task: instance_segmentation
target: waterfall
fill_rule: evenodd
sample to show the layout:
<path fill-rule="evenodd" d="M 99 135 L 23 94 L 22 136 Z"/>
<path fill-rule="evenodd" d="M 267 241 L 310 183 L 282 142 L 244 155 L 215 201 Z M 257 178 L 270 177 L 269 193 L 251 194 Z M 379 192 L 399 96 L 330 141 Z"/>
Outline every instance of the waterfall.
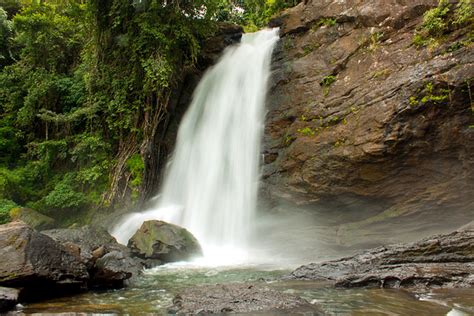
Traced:
<path fill-rule="evenodd" d="M 126 244 L 129 239 L 145 220 L 156 219 L 167 221 L 184 227 L 194 234 L 203 247 L 205 256 L 218 252 L 221 257 L 227 253 L 240 256 L 247 247 L 247 241 L 255 214 L 259 176 L 260 147 L 264 118 L 264 106 L 273 48 L 278 39 L 278 28 L 249 34 L 244 34 L 240 44 L 227 48 L 218 63 L 206 72 L 194 93 L 193 100 L 180 125 L 175 151 L 168 165 L 161 193 L 157 198 L 156 206 L 144 212 L 130 214 L 117 225 L 112 232 L 119 242 Z"/>

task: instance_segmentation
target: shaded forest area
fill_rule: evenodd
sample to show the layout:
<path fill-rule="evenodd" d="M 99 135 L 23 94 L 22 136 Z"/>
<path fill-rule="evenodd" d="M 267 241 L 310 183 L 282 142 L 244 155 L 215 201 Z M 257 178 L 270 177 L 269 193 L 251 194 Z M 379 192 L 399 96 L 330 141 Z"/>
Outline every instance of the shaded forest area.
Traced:
<path fill-rule="evenodd" d="M 185 72 L 194 67 L 203 41 L 213 35 L 222 21 L 240 24 L 249 32 L 266 24 L 271 16 L 287 7 L 295 5 L 299 1 L 267 0 L 244 0 L 238 1 L 216 0 L 184 1 L 120 0 L 1 0 L 0 5 L 0 223 L 9 222 L 11 209 L 27 207 L 54 218 L 63 225 L 88 222 L 96 212 L 143 202 L 143 176 L 145 172 L 144 154 L 159 123 L 167 118 L 167 108 L 173 88 L 178 84 Z"/>

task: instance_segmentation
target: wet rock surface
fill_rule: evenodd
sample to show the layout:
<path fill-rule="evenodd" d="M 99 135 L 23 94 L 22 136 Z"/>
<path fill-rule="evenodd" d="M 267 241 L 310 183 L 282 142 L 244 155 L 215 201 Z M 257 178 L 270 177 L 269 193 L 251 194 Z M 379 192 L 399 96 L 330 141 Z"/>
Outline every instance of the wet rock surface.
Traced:
<path fill-rule="evenodd" d="M 140 275 L 142 266 L 135 260 L 121 251 L 113 250 L 98 258 L 91 272 L 91 282 L 95 285 L 113 287 L 120 287 L 124 285 L 124 281 Z"/>
<path fill-rule="evenodd" d="M 15 307 L 18 301 L 20 290 L 11 288 L 1 287 L 0 288 L 0 313 L 3 312 L 10 310 Z"/>
<path fill-rule="evenodd" d="M 89 278 L 86 266 L 75 257 L 68 252 L 51 238 L 34 230 L 22 222 L 12 222 L 12 223 L 0 226 L 0 285 L 4 286 L 21 287 L 34 291 L 34 288 L 49 287 L 51 293 L 55 291 L 76 291 L 86 287 L 86 283 Z"/>
<path fill-rule="evenodd" d="M 61 244 L 70 245 L 70 249 L 75 248 L 71 245 L 76 245 L 80 250 L 79 252 L 81 260 L 89 267 L 93 265 L 95 260 L 106 253 L 108 249 L 114 250 L 118 249 L 123 250 L 127 248 L 119 244 L 118 244 L 114 237 L 109 234 L 104 228 L 93 226 L 85 226 L 79 228 L 55 229 L 42 231 L 42 233 L 49 236 Z"/>
<path fill-rule="evenodd" d="M 291 313 L 306 312 L 315 315 L 319 314 L 318 308 L 310 304 L 305 300 L 299 297 L 266 288 L 262 285 L 244 284 L 234 284 L 222 285 L 218 284 L 190 288 L 177 295 L 173 300 L 173 306 L 169 311 L 181 315 L 187 314 L 242 313 L 262 312 L 279 313 L 291 311 Z"/>
<path fill-rule="evenodd" d="M 83 226 L 85 227 L 70 229 L 57 229 L 44 231 L 42 232 L 60 243 L 63 247 L 87 266 L 91 278 L 90 284 L 94 286 L 119 287 L 127 284 L 128 280 L 133 282 L 140 274 L 144 266 L 143 260 L 133 257 L 129 248 L 120 244 L 104 229 L 100 227 L 90 226 Z"/>
<path fill-rule="evenodd" d="M 12 219 L 12 221 L 21 221 L 25 223 L 34 229 L 38 230 L 42 230 L 49 229 L 53 228 L 56 224 L 54 219 L 38 212 L 32 209 L 20 207 L 17 207 L 10 210 L 10 216 Z"/>
<path fill-rule="evenodd" d="M 164 262 L 183 261 L 202 254 L 202 250 L 197 240 L 190 232 L 183 228 L 172 224 L 161 221 L 151 220 L 153 221 L 145 221 L 137 232 L 130 238 L 128 245 L 134 255 L 144 259 L 157 259 Z"/>
<path fill-rule="evenodd" d="M 330 261 L 301 266 L 286 277 L 287 279 L 310 280 L 330 280 L 338 287 L 371 287 L 394 288 L 431 287 L 474 287 L 474 229 L 465 229 L 444 235 L 439 235 L 424 239 L 418 242 L 407 244 L 400 244 L 376 248 L 351 257 Z"/>
<path fill-rule="evenodd" d="M 437 5 L 438 1 L 424 0 L 402 1 L 314 0 L 303 2 L 287 11 L 272 23 L 281 27 L 281 40 L 273 60 L 274 72 L 267 103 L 268 111 L 265 130 L 263 179 L 265 192 L 271 199 L 289 201 L 312 208 L 324 208 L 331 212 L 342 212 L 363 209 L 373 210 L 372 216 L 350 223 L 345 223 L 336 229 L 340 244 L 349 245 L 364 238 L 370 243 L 406 241 L 420 236 L 423 226 L 445 233 L 471 220 L 474 205 L 474 129 L 474 116 L 471 111 L 474 70 L 474 52 L 471 44 L 462 45 L 462 41 L 468 41 L 473 25 L 447 32 L 437 48 L 418 47 L 412 43 L 415 31 L 422 21 L 423 13 Z M 384 234 L 388 225 L 399 233 L 397 237 Z M 449 214 L 449 221 L 443 220 Z"/>
<path fill-rule="evenodd" d="M 71 229 L 58 229 L 38 232 L 22 222 L 17 221 L 0 226 L 0 310 L 7 310 L 14 307 L 19 298 L 17 289 L 21 289 L 21 301 L 34 301 L 51 297 L 72 294 L 92 288 L 117 288 L 133 283 L 142 272 L 144 265 L 144 260 L 132 257 L 130 249 L 117 243 L 115 239 L 102 228 L 86 226 L 81 228 Z M 2 288 L 1 286 L 11 287 L 15 289 Z"/>

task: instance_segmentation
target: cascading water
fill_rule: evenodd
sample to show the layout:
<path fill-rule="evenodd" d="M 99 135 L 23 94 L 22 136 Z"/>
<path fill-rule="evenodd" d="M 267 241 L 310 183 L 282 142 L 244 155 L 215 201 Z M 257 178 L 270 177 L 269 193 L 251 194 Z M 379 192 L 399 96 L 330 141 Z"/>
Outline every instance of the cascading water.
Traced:
<path fill-rule="evenodd" d="M 119 242 L 125 243 L 145 220 L 159 219 L 185 227 L 197 237 L 204 249 L 205 256 L 211 256 L 217 252 L 219 257 L 230 255 L 241 257 L 247 248 L 247 239 L 255 212 L 259 177 L 260 144 L 263 127 L 264 105 L 273 47 L 278 40 L 278 29 L 271 29 L 243 35 L 241 43 L 226 50 L 218 63 L 206 73 L 196 89 L 192 102 L 180 125 L 175 152 L 169 165 L 161 193 L 154 208 L 142 213 L 134 213 L 127 216 L 112 232 Z"/>

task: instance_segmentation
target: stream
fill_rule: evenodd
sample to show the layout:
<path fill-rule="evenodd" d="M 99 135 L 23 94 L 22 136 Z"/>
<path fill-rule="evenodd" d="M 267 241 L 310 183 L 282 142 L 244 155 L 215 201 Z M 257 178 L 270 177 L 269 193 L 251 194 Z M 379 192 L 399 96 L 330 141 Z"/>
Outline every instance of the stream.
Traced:
<path fill-rule="evenodd" d="M 474 289 L 437 289 L 418 291 L 374 289 L 336 289 L 323 282 L 293 281 L 282 281 L 277 279 L 289 272 L 289 268 L 278 268 L 274 266 L 254 265 L 231 266 L 225 267 L 206 267 L 185 263 L 170 264 L 145 271 L 145 274 L 134 287 L 116 290 L 100 291 L 94 291 L 70 297 L 58 298 L 26 305 L 18 311 L 18 315 L 49 315 L 53 314 L 72 315 L 143 315 L 148 314 L 167 315 L 174 296 L 179 292 L 187 287 L 203 284 L 225 284 L 237 282 L 255 282 L 262 283 L 271 288 L 301 296 L 309 302 L 318 306 L 328 315 L 455 315 L 474 315 Z"/>

